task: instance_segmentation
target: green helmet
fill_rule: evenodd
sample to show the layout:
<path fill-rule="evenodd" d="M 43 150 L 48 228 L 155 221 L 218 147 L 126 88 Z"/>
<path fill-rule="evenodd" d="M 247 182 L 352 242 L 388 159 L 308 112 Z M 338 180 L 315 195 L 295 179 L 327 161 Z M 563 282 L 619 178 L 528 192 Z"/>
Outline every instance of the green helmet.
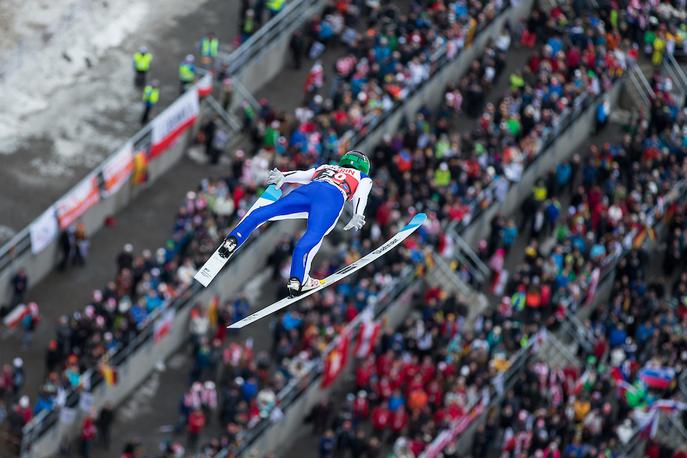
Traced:
<path fill-rule="evenodd" d="M 353 150 L 349 151 L 342 156 L 339 162 L 339 166 L 344 167 L 352 168 L 369 175 L 370 166 L 370 162 L 368 158 L 361 151 Z"/>

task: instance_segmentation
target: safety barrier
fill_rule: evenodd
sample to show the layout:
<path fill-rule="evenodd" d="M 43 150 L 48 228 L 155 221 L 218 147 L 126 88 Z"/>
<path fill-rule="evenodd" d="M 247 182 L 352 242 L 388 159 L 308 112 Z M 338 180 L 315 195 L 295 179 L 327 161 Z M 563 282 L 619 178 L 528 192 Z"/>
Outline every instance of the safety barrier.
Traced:
<path fill-rule="evenodd" d="M 92 234 L 102 226 L 106 218 L 127 206 L 130 201 L 173 166 L 182 157 L 189 140 L 196 132 L 201 114 L 199 92 L 204 91 L 211 80 L 209 76 L 200 81 L 119 148 L 33 221 L 0 248 L 0 301 L 7 300 L 11 295 L 9 280 L 17 269 L 25 268 L 32 283 L 37 283 L 52 270 L 58 261 L 58 236 L 61 230 L 77 221 L 84 224 L 88 234 Z"/>

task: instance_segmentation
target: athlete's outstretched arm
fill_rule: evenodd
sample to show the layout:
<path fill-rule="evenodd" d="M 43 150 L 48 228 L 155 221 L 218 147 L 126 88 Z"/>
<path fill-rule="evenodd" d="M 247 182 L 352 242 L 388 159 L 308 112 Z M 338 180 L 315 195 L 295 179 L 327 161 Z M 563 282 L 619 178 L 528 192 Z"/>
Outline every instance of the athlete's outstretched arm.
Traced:
<path fill-rule="evenodd" d="M 353 206 L 354 210 L 354 214 L 363 215 L 367 204 L 368 197 L 372 187 L 373 181 L 368 177 L 364 177 L 360 182 L 352 199 Z"/>
<path fill-rule="evenodd" d="M 304 171 L 299 170 L 284 172 L 284 182 L 288 183 L 307 184 L 311 182 L 315 173 L 316 168 L 312 168 Z"/>
<path fill-rule="evenodd" d="M 289 183 L 306 184 L 311 182 L 315 172 L 315 168 L 304 171 L 296 170 L 297 171 L 282 172 L 275 168 L 269 172 L 267 183 L 270 184 L 274 184 L 278 189 L 285 183 Z"/>

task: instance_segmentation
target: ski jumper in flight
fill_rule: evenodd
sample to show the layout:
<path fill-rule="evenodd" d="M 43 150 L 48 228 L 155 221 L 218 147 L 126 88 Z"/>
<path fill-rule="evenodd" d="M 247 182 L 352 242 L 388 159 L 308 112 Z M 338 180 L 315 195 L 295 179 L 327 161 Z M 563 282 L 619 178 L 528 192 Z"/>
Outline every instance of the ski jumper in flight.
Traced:
<path fill-rule="evenodd" d="M 285 183 L 294 183 L 303 185 L 271 204 L 258 208 L 243 219 L 228 235 L 220 248 L 220 255 L 227 257 L 247 240 L 252 232 L 262 224 L 270 220 L 299 218 L 307 215 L 307 229 L 296 245 L 293 253 L 290 276 L 287 286 L 292 297 L 321 285 L 320 281 L 309 276 L 311 264 L 325 237 L 335 226 L 346 202 L 350 200 L 353 204 L 354 214 L 344 230 L 361 229 L 365 223 L 364 212 L 373 181 L 369 178 L 370 161 L 362 152 L 353 150 L 348 152 L 342 156 L 338 165 L 325 165 L 305 171 L 292 171 L 283 173 L 276 169 L 271 171 L 267 182 L 279 188 Z"/>

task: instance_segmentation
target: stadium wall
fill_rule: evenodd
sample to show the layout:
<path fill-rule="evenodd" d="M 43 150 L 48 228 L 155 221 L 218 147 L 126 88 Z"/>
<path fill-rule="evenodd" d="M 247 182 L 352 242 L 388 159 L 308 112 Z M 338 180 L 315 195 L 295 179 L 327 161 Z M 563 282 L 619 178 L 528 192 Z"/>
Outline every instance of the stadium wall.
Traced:
<path fill-rule="evenodd" d="M 192 134 L 190 130 L 182 136 L 166 153 L 149 162 L 149 179 L 146 185 L 134 187 L 129 180 L 113 195 L 100 201 L 78 218 L 78 222 L 86 226 L 87 234 L 92 235 L 102 227 L 106 218 L 125 208 L 137 195 L 144 191 L 178 161 L 183 156 Z M 34 285 L 39 282 L 52 271 L 60 261 L 59 237 L 57 237 L 45 248 L 39 253 L 35 254 L 31 253 L 30 240 L 27 240 L 26 253 L 17 254 L 8 268 L 3 269 L 0 273 L 0 302 L 9 302 L 12 294 L 10 280 L 20 267 L 26 270 L 30 283 Z M 90 173 L 85 179 L 90 179 L 97 170 Z M 27 232 L 26 237 L 30 238 Z"/>

